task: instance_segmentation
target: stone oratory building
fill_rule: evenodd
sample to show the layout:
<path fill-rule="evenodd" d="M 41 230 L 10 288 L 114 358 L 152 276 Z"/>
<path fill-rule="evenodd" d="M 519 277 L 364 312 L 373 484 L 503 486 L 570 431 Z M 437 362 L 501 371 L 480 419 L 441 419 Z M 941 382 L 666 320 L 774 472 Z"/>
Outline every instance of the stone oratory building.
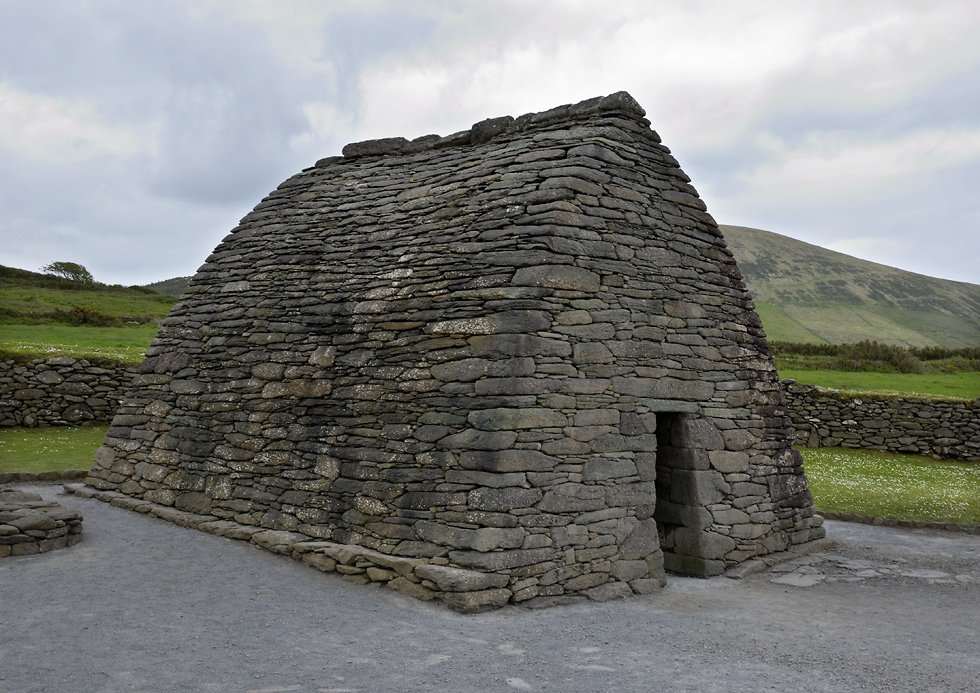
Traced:
<path fill-rule="evenodd" d="M 667 572 L 710 577 L 748 560 L 802 546 L 825 534 L 810 494 L 762 327 L 730 251 L 700 198 L 631 95 L 622 92 L 525 116 L 492 118 L 448 137 L 393 138 L 356 143 L 285 181 L 250 212 L 205 261 L 154 340 L 87 478 L 97 497 L 122 499 L 137 509 L 161 507 L 201 529 L 246 538 L 361 583 L 373 582 L 464 611 L 579 594 L 598 599 L 653 591 L 664 584 Z"/>

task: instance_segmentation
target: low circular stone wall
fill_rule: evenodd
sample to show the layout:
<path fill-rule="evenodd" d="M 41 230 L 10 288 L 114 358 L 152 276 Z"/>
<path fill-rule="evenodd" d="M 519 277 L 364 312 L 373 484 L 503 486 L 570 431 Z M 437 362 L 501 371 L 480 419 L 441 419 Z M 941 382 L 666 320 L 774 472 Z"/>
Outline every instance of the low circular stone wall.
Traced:
<path fill-rule="evenodd" d="M 0 558 L 42 553 L 72 546 L 82 540 L 82 515 L 74 510 L 67 509 L 52 501 L 45 501 L 39 495 L 7 488 L 0 488 Z"/>

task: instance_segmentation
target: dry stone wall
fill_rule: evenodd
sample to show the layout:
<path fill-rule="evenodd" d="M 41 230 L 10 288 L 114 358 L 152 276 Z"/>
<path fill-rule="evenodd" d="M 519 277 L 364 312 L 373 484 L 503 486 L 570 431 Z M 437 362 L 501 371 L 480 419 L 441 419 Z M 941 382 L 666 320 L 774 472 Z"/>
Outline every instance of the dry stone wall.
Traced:
<path fill-rule="evenodd" d="M 19 427 L 66 426 L 90 424 L 109 424 L 136 372 L 135 366 L 95 365 L 84 359 L 78 360 L 64 355 L 22 364 L 11 361 L 0 361 L 0 427 Z"/>
<path fill-rule="evenodd" d="M 665 570 L 704 575 L 823 536 L 801 464 L 765 337 L 731 253 L 697 193 L 630 95 L 621 93 L 541 113 L 491 119 L 455 135 L 357 142 L 286 181 L 255 208 L 209 257 L 155 338 L 86 480 L 93 487 L 182 512 L 489 575 L 493 605 L 601 590 L 646 592 L 663 584 Z M 435 581 L 415 568 L 411 579 Z"/>
<path fill-rule="evenodd" d="M 786 380 L 787 404 L 796 433 L 796 443 L 810 447 L 830 447 L 841 446 L 934 456 L 938 458 L 980 461 L 980 400 L 968 401 L 933 398 L 905 397 L 899 398 L 868 396 L 855 397 L 842 395 L 836 391 Z"/>

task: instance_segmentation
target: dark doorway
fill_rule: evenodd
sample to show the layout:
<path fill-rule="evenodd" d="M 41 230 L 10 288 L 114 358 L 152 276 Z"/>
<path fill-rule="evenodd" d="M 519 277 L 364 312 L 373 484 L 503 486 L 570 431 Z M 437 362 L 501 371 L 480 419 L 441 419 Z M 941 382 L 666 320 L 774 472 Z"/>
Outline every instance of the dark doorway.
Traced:
<path fill-rule="evenodd" d="M 661 545 L 664 555 L 664 566 L 667 571 L 685 575 L 702 576 L 709 573 L 700 547 L 703 530 L 711 525 L 712 517 L 699 494 L 699 474 L 703 474 L 710 467 L 706 450 L 691 447 L 690 423 L 695 419 L 691 414 L 675 412 L 657 413 L 656 491 L 657 497 L 654 517 L 657 522 Z"/>

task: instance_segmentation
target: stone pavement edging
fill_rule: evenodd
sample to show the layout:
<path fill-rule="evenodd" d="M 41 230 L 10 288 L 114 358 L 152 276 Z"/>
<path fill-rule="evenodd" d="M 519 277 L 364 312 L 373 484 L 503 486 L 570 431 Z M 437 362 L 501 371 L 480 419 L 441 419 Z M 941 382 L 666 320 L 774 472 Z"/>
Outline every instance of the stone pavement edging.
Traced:
<path fill-rule="evenodd" d="M 325 572 L 338 572 L 346 580 L 359 584 L 381 586 L 424 601 L 438 599 L 455 611 L 468 614 L 501 607 L 511 602 L 519 603 L 530 608 L 538 608 L 586 600 L 601 602 L 633 595 L 633 589 L 625 583 L 614 581 L 583 590 L 580 594 L 555 597 L 536 597 L 521 601 L 519 591 L 507 586 L 509 579 L 505 575 L 473 571 L 449 566 L 446 558 L 421 559 L 385 554 L 363 546 L 314 540 L 310 536 L 296 532 L 272 530 L 243 524 L 209 515 L 200 515 L 134 498 L 118 492 L 99 490 L 78 484 L 64 486 L 65 491 L 80 497 L 95 499 L 117 507 L 151 515 L 178 525 L 233 539 L 246 541 L 260 548 L 298 560 Z M 646 591 L 653 591 L 663 586 L 659 583 Z"/>
<path fill-rule="evenodd" d="M 724 572 L 723 576 L 732 579 L 741 579 L 753 574 L 762 572 L 776 565 L 797 559 L 810 554 L 821 553 L 840 546 L 840 541 L 829 537 L 825 537 L 800 544 L 791 546 L 788 550 L 767 555 L 735 566 Z"/>
<path fill-rule="evenodd" d="M 0 490 L 0 558 L 43 553 L 75 545 L 82 540 L 82 515 L 74 510 L 67 509 L 52 501 L 46 501 L 36 494 L 6 488 Z"/>
<path fill-rule="evenodd" d="M 815 512 L 826 519 L 843 521 L 880 526 L 924 529 L 931 529 L 980 535 L 980 525 L 970 525 L 951 522 L 925 521 L 918 521 L 880 517 L 850 513 L 839 513 L 834 511 L 816 510 Z"/>
<path fill-rule="evenodd" d="M 821 584 L 838 582 L 855 583 L 881 579 L 906 579 L 919 580 L 928 585 L 966 585 L 980 581 L 980 576 L 954 564 L 944 563 L 927 567 L 909 566 L 904 559 L 883 561 L 866 558 L 857 558 L 839 555 L 817 554 L 797 558 L 772 567 L 769 582 L 799 588 L 806 588 Z"/>
<path fill-rule="evenodd" d="M 70 469 L 63 471 L 50 471 L 37 473 L 27 472 L 10 472 L 0 473 L 0 484 L 21 483 L 50 482 L 82 480 L 89 474 L 88 470 L 80 470 Z"/>

